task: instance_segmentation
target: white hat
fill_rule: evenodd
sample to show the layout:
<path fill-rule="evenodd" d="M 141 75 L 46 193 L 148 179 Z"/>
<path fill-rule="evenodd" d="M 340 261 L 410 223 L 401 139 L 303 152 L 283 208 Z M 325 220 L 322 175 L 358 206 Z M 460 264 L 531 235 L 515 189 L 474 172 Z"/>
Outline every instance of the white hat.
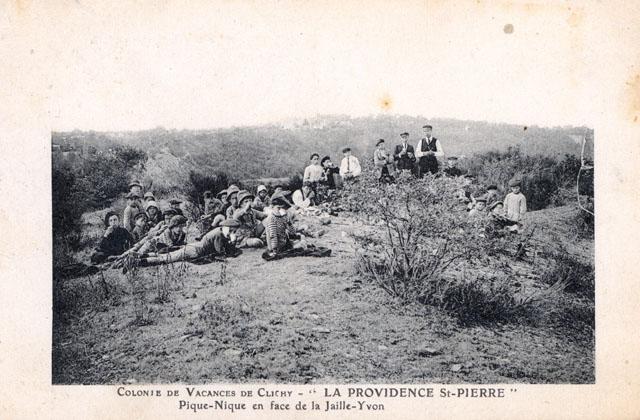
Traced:
<path fill-rule="evenodd" d="M 267 191 L 267 189 L 265 185 L 259 185 L 257 188 L 257 193 L 260 193 L 262 191 Z"/>

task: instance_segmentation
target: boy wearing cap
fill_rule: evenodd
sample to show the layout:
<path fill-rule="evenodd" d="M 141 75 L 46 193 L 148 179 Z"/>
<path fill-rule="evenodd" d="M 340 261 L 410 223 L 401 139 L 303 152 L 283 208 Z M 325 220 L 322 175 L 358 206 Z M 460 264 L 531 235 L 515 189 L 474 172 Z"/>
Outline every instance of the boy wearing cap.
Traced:
<path fill-rule="evenodd" d="M 139 242 L 138 241 L 145 237 L 149 230 L 147 213 L 143 212 L 139 212 L 134 218 L 135 227 L 132 232 L 132 236 L 135 242 Z"/>
<path fill-rule="evenodd" d="M 240 191 L 238 195 L 239 208 L 233 213 L 233 218 L 241 223 L 236 232 L 238 239 L 238 248 L 256 248 L 264 246 L 264 243 L 259 239 L 265 231 L 264 225 L 260 221 L 267 217 L 265 213 L 256 210 L 251 207 L 255 197 L 248 191 Z"/>
<path fill-rule="evenodd" d="M 227 219 L 233 218 L 233 215 L 238 208 L 237 194 L 241 191 L 237 186 L 233 185 L 227 189 L 227 197 L 228 205 L 225 211 L 225 215 Z"/>
<path fill-rule="evenodd" d="M 150 229 L 155 226 L 163 220 L 162 214 L 160 213 L 158 205 L 155 201 L 148 201 L 145 206 L 145 210 L 147 214 L 148 219 L 147 223 Z"/>
<path fill-rule="evenodd" d="M 447 158 L 447 165 L 445 169 L 443 171 L 447 177 L 458 177 L 463 175 L 463 171 L 458 168 L 457 165 L 458 158 L 454 156 L 451 156 Z"/>
<path fill-rule="evenodd" d="M 142 197 L 142 186 L 140 182 L 138 180 L 134 179 L 135 180 L 132 180 L 128 187 L 129 187 L 129 192 L 139 196 L 140 197 Z"/>
<path fill-rule="evenodd" d="M 523 218 L 527 210 L 526 199 L 520 190 L 521 186 L 521 181 L 519 178 L 515 178 L 509 181 L 511 192 L 507 194 L 504 200 L 504 212 L 507 219 L 513 222 L 520 222 Z M 518 231 L 517 223 L 514 228 L 509 230 Z"/>
<path fill-rule="evenodd" d="M 158 252 L 170 248 L 183 245 L 185 244 L 186 234 L 184 230 L 187 220 L 183 215 L 174 215 L 171 219 L 166 229 L 146 241 L 139 249 L 139 254 L 144 254 L 150 252 Z"/>
<path fill-rule="evenodd" d="M 361 167 L 358 159 L 354 156 L 352 156 L 350 147 L 347 147 L 342 150 L 344 156 L 341 162 L 340 169 L 339 173 L 344 180 L 357 178 L 361 173 Z"/>
<path fill-rule="evenodd" d="M 241 225 L 238 221 L 231 219 L 222 222 L 221 226 L 209 232 L 200 240 L 194 243 L 189 243 L 177 250 L 167 253 L 144 257 L 140 261 L 140 266 L 150 266 L 181 261 L 192 260 L 209 256 L 222 258 L 231 257 L 236 257 L 243 252 L 234 246 L 236 239 L 234 231 Z"/>
<path fill-rule="evenodd" d="M 173 210 L 176 211 L 177 215 L 184 216 L 182 209 L 180 208 L 180 204 L 183 202 L 180 200 L 175 198 L 170 200 L 170 205 Z"/>
<path fill-rule="evenodd" d="M 151 201 L 156 201 L 156 199 L 152 192 L 146 192 L 144 195 L 144 202 L 145 204 Z"/>
<path fill-rule="evenodd" d="M 257 193 L 252 205 L 252 208 L 259 211 L 263 211 L 265 207 L 269 206 L 268 199 L 268 193 L 267 189 L 265 185 L 259 185 L 257 188 Z"/>
<path fill-rule="evenodd" d="M 166 229 L 168 226 L 172 217 L 177 215 L 174 209 L 168 208 L 162 212 L 163 219 L 152 228 L 148 231 L 147 236 L 149 238 L 157 235 Z"/>
<path fill-rule="evenodd" d="M 104 218 L 105 232 L 96 251 L 91 257 L 91 262 L 94 264 L 102 264 L 109 256 L 116 256 L 121 254 L 131 247 L 133 243 L 133 239 L 131 235 L 127 230 L 120 226 L 120 221 L 119 217 L 114 211 L 108 211 Z"/>
<path fill-rule="evenodd" d="M 396 145 L 394 151 L 393 157 L 396 163 L 397 170 L 405 174 L 410 173 L 414 170 L 416 159 L 414 149 L 409 143 L 408 145 L 409 134 L 408 132 L 404 132 L 400 134 L 402 142 L 400 145 Z"/>
<path fill-rule="evenodd" d="M 468 214 L 469 218 L 479 218 L 485 216 L 486 216 L 486 201 L 487 201 L 485 197 L 479 197 L 475 199 L 475 203 L 474 208 L 470 210 Z"/>
<path fill-rule="evenodd" d="M 424 136 L 418 143 L 416 147 L 416 156 L 418 159 L 418 176 L 422 177 L 427 171 L 433 174 L 437 174 L 439 165 L 437 157 L 445 156 L 441 145 L 438 139 L 432 136 L 432 125 L 424 125 L 423 128 Z"/>
<path fill-rule="evenodd" d="M 373 157 L 374 159 L 374 165 L 376 169 L 376 173 L 377 177 L 380 182 L 393 182 L 393 177 L 392 175 L 394 171 L 393 166 L 394 161 L 392 156 L 388 152 L 385 147 L 384 139 L 379 139 L 376 144 Z"/>
<path fill-rule="evenodd" d="M 267 250 L 268 256 L 273 257 L 278 253 L 293 247 L 291 240 L 299 237 L 292 223 L 287 210 L 291 207 L 291 203 L 285 198 L 287 197 L 282 192 L 278 193 L 274 193 L 271 198 L 272 212 L 263 222 L 265 227 L 266 233 Z"/>
<path fill-rule="evenodd" d="M 218 198 L 214 198 L 212 192 L 208 191 L 205 194 L 205 204 L 204 213 L 200 220 L 200 230 L 202 236 L 219 225 L 225 219 L 224 210 L 225 204 Z M 226 197 L 226 189 L 218 193 L 218 197 Z"/>
<path fill-rule="evenodd" d="M 127 201 L 127 205 L 124 210 L 123 219 L 123 226 L 127 231 L 132 232 L 134 227 L 134 219 L 137 214 L 141 212 L 140 196 L 135 193 L 129 192 L 126 196 Z"/>

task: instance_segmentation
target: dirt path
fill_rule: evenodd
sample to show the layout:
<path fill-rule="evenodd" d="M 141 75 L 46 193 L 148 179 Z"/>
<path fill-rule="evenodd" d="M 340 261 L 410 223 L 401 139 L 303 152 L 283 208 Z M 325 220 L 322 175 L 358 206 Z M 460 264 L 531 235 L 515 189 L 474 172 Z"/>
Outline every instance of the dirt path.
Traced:
<path fill-rule="evenodd" d="M 133 305 L 126 278 L 116 270 L 108 270 L 105 278 L 113 291 L 122 290 L 118 304 L 104 302 L 99 310 L 82 310 L 68 320 L 54 337 L 54 383 L 197 383 L 261 381 L 303 383 L 315 382 L 332 383 L 356 382 L 497 383 L 520 382 L 544 383 L 593 382 L 593 349 L 554 329 L 509 324 L 466 328 L 460 327 L 453 318 L 439 311 L 420 305 L 401 306 L 373 284 L 357 284 L 352 263 L 350 241 L 341 234 L 355 228 L 348 219 L 335 218 L 326 235 L 313 242 L 332 248 L 334 253 L 328 258 L 306 257 L 265 263 L 260 257 L 261 250 L 250 250 L 226 265 L 226 274 L 221 274 L 223 267 L 220 263 L 199 266 L 188 264 L 187 273 L 173 288 L 167 303 L 147 303 L 149 326 L 131 325 Z M 154 298 L 154 281 L 150 275 L 156 268 L 141 269 L 148 286 L 146 303 Z M 96 284 L 97 278 L 74 281 Z"/>

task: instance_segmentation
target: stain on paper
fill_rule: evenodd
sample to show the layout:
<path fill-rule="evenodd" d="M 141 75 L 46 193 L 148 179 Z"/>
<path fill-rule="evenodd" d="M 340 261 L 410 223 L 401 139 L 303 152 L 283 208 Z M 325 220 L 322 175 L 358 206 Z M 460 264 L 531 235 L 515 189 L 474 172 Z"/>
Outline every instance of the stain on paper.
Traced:
<path fill-rule="evenodd" d="M 384 94 L 379 100 L 379 104 L 378 104 L 381 110 L 386 111 L 390 110 L 392 108 L 393 104 L 392 98 L 391 98 L 389 94 Z"/>
<path fill-rule="evenodd" d="M 637 73 L 629 79 L 626 83 L 625 95 L 627 98 L 627 113 L 632 122 L 637 123 L 640 112 L 640 73 Z"/>

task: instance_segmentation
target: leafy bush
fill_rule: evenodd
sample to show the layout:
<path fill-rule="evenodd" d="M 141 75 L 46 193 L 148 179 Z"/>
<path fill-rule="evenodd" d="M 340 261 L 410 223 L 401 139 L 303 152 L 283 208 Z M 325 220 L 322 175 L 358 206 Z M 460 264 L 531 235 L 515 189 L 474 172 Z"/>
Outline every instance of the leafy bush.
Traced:
<path fill-rule="evenodd" d="M 64 163 L 53 165 L 52 172 L 52 225 L 53 231 L 54 249 L 58 251 L 66 250 L 54 260 L 60 262 L 72 250 L 77 248 L 80 242 L 82 225 L 81 220 L 83 212 L 87 209 L 86 202 L 84 198 L 84 187 L 72 167 Z"/>
<path fill-rule="evenodd" d="M 359 181 L 347 185 L 341 197 L 343 202 L 353 199 L 358 216 L 373 226 L 372 233 L 356 235 L 356 271 L 403 302 L 417 301 L 443 308 L 455 314 L 464 322 L 501 319 L 537 302 L 534 298 L 519 296 L 520 285 L 505 278 L 497 279 L 492 272 L 503 268 L 505 258 L 514 258 L 519 252 L 523 238 L 495 234 L 487 229 L 492 220 L 470 220 L 464 206 L 455 197 L 455 191 L 462 186 L 462 180 L 429 175 L 420 180 L 410 177 L 392 185 L 379 184 L 371 173 L 365 172 Z M 466 279 L 464 274 L 469 267 L 483 274 L 472 280 Z"/>
<path fill-rule="evenodd" d="M 188 182 L 184 187 L 185 193 L 189 201 L 194 205 L 200 209 L 200 213 L 204 211 L 204 204 L 203 195 L 205 191 L 211 191 L 214 195 L 229 186 L 229 180 L 226 174 L 222 172 L 217 172 L 211 175 L 191 170 L 189 173 Z"/>
<path fill-rule="evenodd" d="M 290 177 L 289 178 L 287 185 L 283 185 L 283 189 L 293 192 L 294 191 L 302 188 L 303 180 L 302 176 L 298 174 L 297 174 Z"/>
<path fill-rule="evenodd" d="M 99 152 L 84 159 L 79 170 L 81 174 L 83 189 L 83 198 L 89 207 L 100 209 L 106 207 L 122 193 L 128 190 L 131 173 L 140 171 L 147 154 L 130 146 L 118 146 L 106 152 Z"/>

